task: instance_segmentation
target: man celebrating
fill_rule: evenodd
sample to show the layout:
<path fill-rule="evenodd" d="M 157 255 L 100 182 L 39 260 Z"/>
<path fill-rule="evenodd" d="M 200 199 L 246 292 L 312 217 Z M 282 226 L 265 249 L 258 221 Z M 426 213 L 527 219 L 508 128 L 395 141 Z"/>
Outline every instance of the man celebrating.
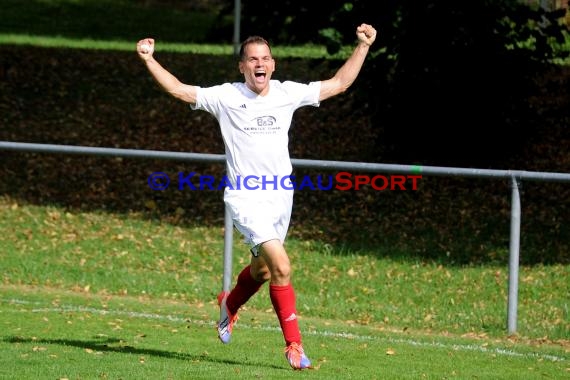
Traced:
<path fill-rule="evenodd" d="M 297 316 L 295 292 L 291 280 L 291 266 L 284 244 L 290 221 L 293 202 L 293 186 L 289 183 L 276 189 L 266 189 L 266 178 L 283 179 L 291 175 L 292 168 L 288 147 L 288 134 L 294 112 L 301 107 L 310 105 L 318 107 L 322 101 L 346 91 L 356 79 L 372 44 L 376 38 L 376 30 L 368 24 L 362 24 L 356 28 L 357 44 L 351 55 L 331 79 L 306 83 L 274 80 L 275 64 L 269 43 L 263 37 L 255 36 L 247 38 L 241 45 L 238 68 L 245 82 L 225 83 L 210 87 L 202 87 L 183 83 L 161 66 L 153 56 L 155 41 L 151 38 L 141 39 L 137 45 L 137 51 L 152 76 L 163 89 L 174 97 L 189 104 L 192 109 L 209 112 L 218 120 L 225 146 L 226 168 L 231 185 L 224 190 L 224 201 L 231 213 L 234 225 L 250 246 L 251 261 L 239 274 L 234 288 L 229 292 L 221 292 L 218 297 L 220 316 L 218 323 L 218 336 L 223 343 L 229 343 L 239 308 L 243 305 L 268 281 L 270 298 L 279 321 L 285 342 L 285 356 L 293 369 L 306 369 L 312 366 L 304 351 Z M 258 184 L 250 181 L 247 190 L 235 185 L 237 179 L 247 177 L 260 179 Z"/>

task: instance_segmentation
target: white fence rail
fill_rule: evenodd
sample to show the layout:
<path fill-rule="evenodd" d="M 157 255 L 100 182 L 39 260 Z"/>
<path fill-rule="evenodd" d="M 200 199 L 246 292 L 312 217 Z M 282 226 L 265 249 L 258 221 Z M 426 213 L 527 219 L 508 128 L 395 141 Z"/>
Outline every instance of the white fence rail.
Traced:
<path fill-rule="evenodd" d="M 316 168 L 334 170 L 350 170 L 362 172 L 411 174 L 420 175 L 449 176 L 506 179 L 511 180 L 511 217 L 509 253 L 509 272 L 507 318 L 507 329 L 509 334 L 515 334 L 517 327 L 518 287 L 521 207 L 520 202 L 519 181 L 570 182 L 570 173 L 504 170 L 410 165 L 353 162 L 298 159 L 292 159 L 293 167 Z M 45 153 L 86 155 L 154 159 L 225 163 L 225 155 L 219 154 L 208 154 L 162 151 L 64 145 L 27 143 L 4 141 L 0 141 L 0 150 Z M 232 277 L 232 264 L 233 224 L 227 208 L 225 214 L 223 290 L 229 290 Z"/>

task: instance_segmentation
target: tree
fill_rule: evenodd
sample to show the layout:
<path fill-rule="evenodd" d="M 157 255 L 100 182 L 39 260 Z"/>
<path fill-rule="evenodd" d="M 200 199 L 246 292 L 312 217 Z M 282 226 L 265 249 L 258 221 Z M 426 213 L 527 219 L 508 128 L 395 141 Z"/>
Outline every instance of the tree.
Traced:
<path fill-rule="evenodd" d="M 287 44 L 321 43 L 326 45 L 330 53 L 337 53 L 341 46 L 355 43 L 354 27 L 362 22 L 374 24 L 379 33 L 370 62 L 366 64 L 360 77 L 364 87 L 362 101 L 373 115 L 373 122 L 382 129 L 379 144 L 385 147 L 382 159 L 429 162 L 437 164 L 481 165 L 506 157 L 524 145 L 540 125 L 539 115 L 527 105 L 529 97 L 538 91 L 535 79 L 538 73 L 551 69 L 554 58 L 563 58 L 568 53 L 553 48 L 553 42 L 562 43 L 568 30 L 566 24 L 560 22 L 566 13 L 565 9 L 547 10 L 514 0 L 430 0 L 426 1 L 400 0 L 385 1 L 365 0 L 344 1 L 330 0 L 325 5 L 297 0 L 270 2 L 255 0 L 242 0 L 242 18 L 243 34 L 262 34 L 274 43 Z"/>

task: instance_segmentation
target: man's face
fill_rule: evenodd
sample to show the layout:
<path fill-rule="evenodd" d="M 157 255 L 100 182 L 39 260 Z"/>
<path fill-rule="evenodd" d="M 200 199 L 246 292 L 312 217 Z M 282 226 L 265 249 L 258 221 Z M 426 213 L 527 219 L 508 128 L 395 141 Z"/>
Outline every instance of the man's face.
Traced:
<path fill-rule="evenodd" d="M 272 74 L 275 70 L 275 62 L 271 55 L 269 47 L 265 44 L 252 43 L 247 45 L 244 50 L 245 54 L 245 59 L 239 62 L 239 70 L 244 75 L 245 81 L 249 89 L 260 95 L 266 95 L 269 89 L 269 84 Z"/>

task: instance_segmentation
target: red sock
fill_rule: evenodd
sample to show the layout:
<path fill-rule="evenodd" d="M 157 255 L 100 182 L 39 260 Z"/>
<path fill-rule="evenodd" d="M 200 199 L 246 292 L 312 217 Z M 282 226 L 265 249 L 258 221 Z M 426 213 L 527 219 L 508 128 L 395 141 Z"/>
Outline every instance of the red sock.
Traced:
<path fill-rule="evenodd" d="M 301 344 L 301 335 L 298 324 L 296 306 L 295 292 L 291 284 L 284 286 L 270 285 L 270 297 L 280 323 L 284 338 L 287 346 L 294 342 Z"/>
<path fill-rule="evenodd" d="M 230 313 L 236 314 L 240 307 L 246 303 L 260 288 L 263 284 L 263 282 L 258 282 L 251 276 L 250 265 L 248 265 L 242 270 L 238 276 L 237 283 L 230 293 L 226 301 L 226 305 Z"/>

